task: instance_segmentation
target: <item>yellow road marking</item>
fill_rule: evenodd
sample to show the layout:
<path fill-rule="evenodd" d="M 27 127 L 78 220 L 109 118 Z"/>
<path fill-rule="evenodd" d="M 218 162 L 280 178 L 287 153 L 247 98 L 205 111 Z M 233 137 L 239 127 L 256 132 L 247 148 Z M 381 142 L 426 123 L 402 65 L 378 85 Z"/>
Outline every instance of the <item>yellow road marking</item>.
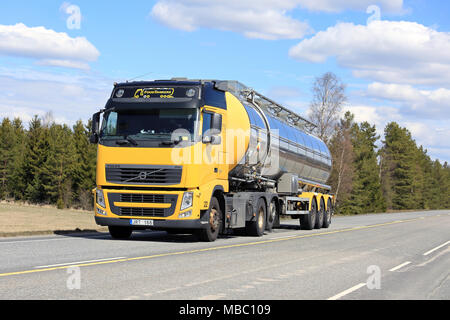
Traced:
<path fill-rule="evenodd" d="M 356 227 L 332 231 L 326 232 L 315 233 L 304 235 L 294 236 L 283 238 L 278 238 L 245 243 L 221 246 L 207 248 L 176 252 L 165 253 L 146 256 L 127 258 L 79 264 L 54 267 L 21 271 L 5 273 L 1 273 L 0 277 L 29 274 L 43 272 L 58 270 L 76 267 L 83 267 L 115 263 L 150 259 L 171 256 L 204 252 L 212 251 L 231 248 L 241 247 L 264 244 L 277 242 L 298 239 L 313 237 L 317 236 L 334 234 L 360 230 L 373 228 L 419 220 L 421 218 L 416 218 L 414 219 L 404 220 L 365 226 Z"/>

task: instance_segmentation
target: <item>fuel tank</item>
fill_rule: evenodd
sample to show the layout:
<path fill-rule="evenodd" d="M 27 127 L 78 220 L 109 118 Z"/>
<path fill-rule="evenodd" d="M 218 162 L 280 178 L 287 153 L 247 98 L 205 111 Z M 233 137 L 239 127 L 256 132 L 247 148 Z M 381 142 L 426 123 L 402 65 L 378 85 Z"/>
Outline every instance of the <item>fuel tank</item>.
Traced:
<path fill-rule="evenodd" d="M 292 173 L 298 175 L 299 178 L 307 181 L 325 185 L 330 175 L 332 163 L 331 153 L 324 142 L 318 138 L 295 126 L 290 125 L 287 121 L 277 117 L 265 110 L 250 103 L 244 103 L 241 99 L 242 106 L 245 110 L 248 117 L 248 121 L 250 128 L 250 137 L 248 147 L 245 154 L 231 173 L 234 177 L 243 177 L 248 172 L 249 168 L 255 168 L 260 166 L 260 174 L 264 177 L 275 180 L 279 179 L 284 173 Z"/>

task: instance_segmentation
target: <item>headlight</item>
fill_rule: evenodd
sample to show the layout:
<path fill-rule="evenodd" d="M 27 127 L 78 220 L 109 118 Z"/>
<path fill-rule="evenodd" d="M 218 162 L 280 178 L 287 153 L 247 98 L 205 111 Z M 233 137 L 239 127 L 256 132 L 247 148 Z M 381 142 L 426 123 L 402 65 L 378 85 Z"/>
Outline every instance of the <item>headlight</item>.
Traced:
<path fill-rule="evenodd" d="M 96 189 L 96 200 L 97 204 L 98 204 L 104 208 L 106 208 L 105 200 L 104 197 L 103 190 L 99 189 Z"/>
<path fill-rule="evenodd" d="M 181 203 L 181 207 L 180 209 L 181 211 L 191 207 L 193 203 L 193 192 L 185 192 L 183 195 L 182 201 Z"/>

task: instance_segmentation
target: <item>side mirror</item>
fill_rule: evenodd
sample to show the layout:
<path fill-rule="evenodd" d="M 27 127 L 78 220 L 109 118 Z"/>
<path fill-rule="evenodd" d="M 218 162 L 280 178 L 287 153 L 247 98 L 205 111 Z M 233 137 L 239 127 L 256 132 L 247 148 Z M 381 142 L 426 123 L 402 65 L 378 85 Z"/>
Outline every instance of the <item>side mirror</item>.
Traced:
<path fill-rule="evenodd" d="M 212 118 L 211 129 L 215 131 L 214 132 L 220 133 L 222 130 L 222 115 L 217 113 L 214 113 Z"/>
<path fill-rule="evenodd" d="M 99 140 L 98 135 L 99 134 L 91 134 L 90 139 L 89 139 L 91 144 L 97 144 Z"/>
<path fill-rule="evenodd" d="M 92 118 L 92 125 L 91 130 L 90 143 L 91 143 L 95 144 L 98 143 L 99 137 L 98 139 L 99 132 L 100 116 L 101 112 L 98 112 L 94 114 Z"/>

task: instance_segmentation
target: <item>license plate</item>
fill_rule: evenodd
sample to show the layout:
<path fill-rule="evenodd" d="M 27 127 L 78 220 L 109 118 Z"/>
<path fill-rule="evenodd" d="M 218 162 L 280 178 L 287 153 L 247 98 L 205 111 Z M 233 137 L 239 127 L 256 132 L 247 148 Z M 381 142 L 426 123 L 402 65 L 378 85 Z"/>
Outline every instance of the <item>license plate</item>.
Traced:
<path fill-rule="evenodd" d="M 130 219 L 130 224 L 136 226 L 152 226 L 154 225 L 154 221 L 152 220 L 146 220 Z"/>

